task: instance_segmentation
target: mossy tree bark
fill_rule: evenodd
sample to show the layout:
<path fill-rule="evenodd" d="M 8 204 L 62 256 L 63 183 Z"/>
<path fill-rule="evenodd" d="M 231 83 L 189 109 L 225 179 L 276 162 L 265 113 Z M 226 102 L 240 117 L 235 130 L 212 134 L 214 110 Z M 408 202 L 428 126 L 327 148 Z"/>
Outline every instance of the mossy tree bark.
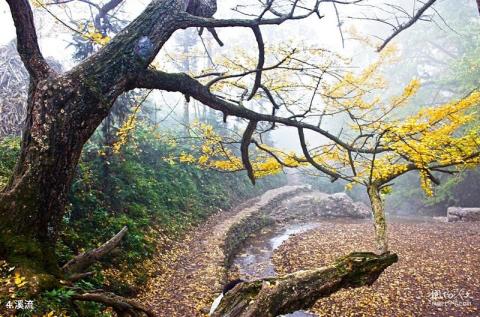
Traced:
<path fill-rule="evenodd" d="M 233 317 L 272 317 L 293 312 L 302 309 L 309 309 L 319 298 L 326 297 L 342 288 L 359 287 L 372 284 L 384 270 L 398 260 L 396 254 L 385 253 L 381 255 L 370 253 L 351 253 L 328 266 L 313 270 L 300 271 L 283 276 L 258 280 L 239 284 L 224 297 L 212 317 L 228 316 Z"/>
<path fill-rule="evenodd" d="M 380 253 L 384 253 L 388 251 L 387 225 L 386 223 L 384 203 L 381 196 L 379 188 L 377 185 L 369 185 L 367 188 L 368 195 L 370 200 L 372 209 L 375 234 L 375 237 L 377 248 Z"/>
<path fill-rule="evenodd" d="M 129 89 L 130 83 L 140 72 L 144 71 L 173 32 L 183 26 L 183 19 L 178 17 L 185 13 L 186 5 L 183 0 L 169 1 L 153 1 L 140 16 L 118 35 L 101 51 L 65 74 L 56 74 L 44 60 L 38 46 L 31 8 L 27 0 L 8 0 L 17 33 L 17 45 L 19 53 L 30 74 L 31 79 L 29 89 L 26 124 L 22 137 L 21 154 L 8 184 L 0 193 L 0 254 L 15 264 L 27 266 L 36 271 L 47 272 L 56 275 L 60 272 L 54 256 L 54 245 L 64 212 L 68 193 L 83 146 L 108 113 L 117 97 Z M 139 51 L 141 39 L 148 45 Z"/>

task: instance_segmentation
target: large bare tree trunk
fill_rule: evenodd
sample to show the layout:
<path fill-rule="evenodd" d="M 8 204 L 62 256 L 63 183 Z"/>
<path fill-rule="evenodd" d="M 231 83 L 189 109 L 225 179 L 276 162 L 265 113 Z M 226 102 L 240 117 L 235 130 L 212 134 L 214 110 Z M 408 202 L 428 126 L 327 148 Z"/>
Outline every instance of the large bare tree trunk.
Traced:
<path fill-rule="evenodd" d="M 32 12 L 27 0 L 7 0 L 17 31 L 17 45 L 19 53 L 30 74 L 31 79 L 29 89 L 26 125 L 22 136 L 21 153 L 8 185 L 0 193 L 0 255 L 13 263 L 29 267 L 35 271 L 48 272 L 55 275 L 60 273 L 54 254 L 54 245 L 64 212 L 68 193 L 83 146 L 108 113 L 117 97 L 130 89 L 131 83 L 139 73 L 146 69 L 157 53 L 175 30 L 181 27 L 182 20 L 177 16 L 186 10 L 185 1 L 153 1 L 146 9 L 144 13 L 119 34 L 102 50 L 69 72 L 62 75 L 56 74 L 45 61 L 38 47 Z"/>
<path fill-rule="evenodd" d="M 384 270 L 398 260 L 396 254 L 385 253 L 381 255 L 370 253 L 353 253 L 339 259 L 331 265 L 313 270 L 300 271 L 283 276 L 258 280 L 239 284 L 224 297 L 212 317 L 273 317 L 303 309 L 309 309 L 319 298 L 326 297 L 342 288 L 359 287 L 372 284 Z"/>

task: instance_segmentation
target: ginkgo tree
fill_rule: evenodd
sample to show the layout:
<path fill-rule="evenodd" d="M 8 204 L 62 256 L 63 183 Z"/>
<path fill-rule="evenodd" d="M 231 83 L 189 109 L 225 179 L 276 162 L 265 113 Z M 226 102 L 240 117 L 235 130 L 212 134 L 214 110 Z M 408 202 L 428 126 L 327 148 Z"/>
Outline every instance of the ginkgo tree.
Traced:
<path fill-rule="evenodd" d="M 258 129 L 250 122 L 241 140 L 231 137 L 226 139 L 217 134 L 210 125 L 195 122 L 191 127 L 194 135 L 202 140 L 202 145 L 190 153 L 183 153 L 177 158 L 179 162 L 197 164 L 201 167 L 233 172 L 246 169 L 254 183 L 255 178 L 278 173 L 287 168 L 315 168 L 335 181 L 341 179 L 347 182 L 347 190 L 356 185 L 364 186 L 371 201 L 377 246 L 380 253 L 388 252 L 385 213 L 382 194 L 391 190 L 391 181 L 407 172 L 418 171 L 420 176 L 420 185 L 427 195 L 434 195 L 432 186 L 440 183 L 434 173 L 454 174 L 458 169 L 472 168 L 480 164 L 480 129 L 476 123 L 480 101 L 480 92 L 474 91 L 463 98 L 440 105 L 421 108 L 418 112 L 405 115 L 403 110 L 420 87 L 420 82 L 415 79 L 405 86 L 401 94 L 390 98 L 382 98 L 381 95 L 388 86 L 381 73 L 381 67 L 395 61 L 395 51 L 392 47 L 383 51 L 379 59 L 358 73 L 347 72 L 335 80 L 324 84 L 316 93 L 319 97 L 307 110 L 291 105 L 289 110 L 307 118 L 340 123 L 339 134 L 331 138 L 324 138 L 322 143 L 310 149 L 303 126 L 297 128 L 300 152 L 282 150 L 261 142 L 262 129 Z M 270 82 L 272 92 L 281 91 L 284 87 L 300 89 L 310 87 L 304 80 L 301 85 L 281 74 L 281 70 L 275 69 L 275 81 Z M 329 67 L 317 66 L 325 74 L 332 74 L 332 65 L 340 65 L 329 61 Z M 240 151 L 236 152 L 226 145 L 240 144 Z M 227 88 L 231 83 L 236 87 L 243 87 L 239 82 L 225 82 Z M 293 59 L 297 64 L 300 59 L 297 55 L 290 55 L 286 59 Z M 255 150 L 249 152 L 249 145 L 254 145 Z"/>

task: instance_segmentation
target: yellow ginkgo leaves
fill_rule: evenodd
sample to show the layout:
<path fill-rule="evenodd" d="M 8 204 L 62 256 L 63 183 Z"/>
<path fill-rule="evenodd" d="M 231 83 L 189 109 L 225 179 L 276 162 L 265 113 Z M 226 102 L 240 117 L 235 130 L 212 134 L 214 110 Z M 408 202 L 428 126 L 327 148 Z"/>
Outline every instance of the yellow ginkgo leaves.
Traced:
<path fill-rule="evenodd" d="M 21 273 L 15 272 L 14 278 L 14 282 L 17 287 L 21 287 L 25 286 L 27 282 L 26 283 L 25 277 L 24 277 L 19 274 Z"/>

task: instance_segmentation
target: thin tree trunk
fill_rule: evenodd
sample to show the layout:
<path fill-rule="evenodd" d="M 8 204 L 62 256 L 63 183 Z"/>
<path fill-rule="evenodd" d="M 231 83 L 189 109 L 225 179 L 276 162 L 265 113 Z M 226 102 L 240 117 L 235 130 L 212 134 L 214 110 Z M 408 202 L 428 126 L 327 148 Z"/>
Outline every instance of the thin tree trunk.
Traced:
<path fill-rule="evenodd" d="M 378 250 L 381 254 L 387 252 L 388 250 L 387 228 L 385 216 L 384 203 L 381 197 L 379 189 L 377 185 L 370 185 L 367 189 L 368 194 L 371 204 L 373 215 L 374 226 L 375 232 L 375 238 Z"/>

